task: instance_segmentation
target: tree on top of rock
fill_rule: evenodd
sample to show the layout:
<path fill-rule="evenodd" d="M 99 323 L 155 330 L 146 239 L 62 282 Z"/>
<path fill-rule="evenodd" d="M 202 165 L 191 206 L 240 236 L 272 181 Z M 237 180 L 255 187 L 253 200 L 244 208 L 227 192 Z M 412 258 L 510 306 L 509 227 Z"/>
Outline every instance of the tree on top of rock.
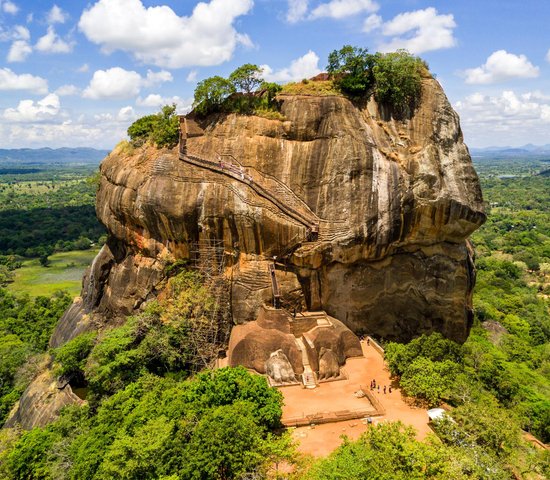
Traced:
<path fill-rule="evenodd" d="M 257 90 L 263 82 L 261 75 L 262 71 L 257 65 L 251 64 L 244 64 L 231 73 L 228 80 L 232 83 L 236 90 L 244 93 L 249 94 Z"/>

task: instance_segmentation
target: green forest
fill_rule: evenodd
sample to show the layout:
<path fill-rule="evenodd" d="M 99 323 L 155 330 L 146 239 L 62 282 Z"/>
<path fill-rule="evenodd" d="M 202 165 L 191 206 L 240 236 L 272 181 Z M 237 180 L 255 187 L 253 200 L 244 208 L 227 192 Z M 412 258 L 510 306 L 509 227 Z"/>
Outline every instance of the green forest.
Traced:
<path fill-rule="evenodd" d="M 541 173 L 549 167 L 542 159 L 483 159 L 476 160 L 488 211 L 488 222 L 471 237 L 476 249 L 477 281 L 474 297 L 475 321 L 468 341 L 462 346 L 435 334 L 417 338 L 408 344 L 384 343 L 389 368 L 411 400 L 427 408 L 445 403 L 448 415 L 433 424 L 434 435 L 420 443 L 412 429 L 398 422 L 374 425 L 356 441 L 347 440 L 327 458 L 316 460 L 298 454 L 289 434 L 281 428 L 282 396 L 261 377 L 251 375 L 241 368 L 197 372 L 193 338 L 194 326 L 212 313 L 213 301 L 199 274 L 179 265 L 168 272 L 167 294 L 124 323 L 99 335 L 84 333 L 58 349 L 48 350 L 48 339 L 58 319 L 72 299 L 61 291 L 50 297 L 19 295 L 0 287 L 0 417 L 2 422 L 19 396 L 51 355 L 56 374 L 88 387 L 87 404 L 65 409 L 59 419 L 48 426 L 27 432 L 8 428 L 0 431 L 0 479 L 228 479 L 239 478 L 354 479 L 541 479 L 550 477 L 550 451 L 536 449 L 526 439 L 527 432 L 546 443 L 550 442 L 550 217 L 550 179 Z M 0 192 L 13 203 L 0 213 L 19 220 L 11 234 L 0 233 L 3 242 L 18 236 L 17 248 L 2 247 L 0 264 L 7 271 L 16 270 L 30 249 L 62 250 L 81 237 L 96 243 L 104 233 L 93 213 L 94 181 L 80 178 L 61 181 L 53 188 L 22 180 L 13 171 Z M 38 218 L 49 218 L 45 211 L 80 207 L 79 229 L 71 230 L 72 217 L 66 214 L 53 237 L 33 236 Z"/>

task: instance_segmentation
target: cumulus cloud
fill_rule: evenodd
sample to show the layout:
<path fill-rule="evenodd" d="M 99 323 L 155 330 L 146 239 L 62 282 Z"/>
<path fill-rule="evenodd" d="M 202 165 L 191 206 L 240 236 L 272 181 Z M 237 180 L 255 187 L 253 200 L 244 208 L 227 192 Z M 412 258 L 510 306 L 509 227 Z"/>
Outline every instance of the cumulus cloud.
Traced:
<path fill-rule="evenodd" d="M 363 30 L 365 33 L 369 33 L 377 29 L 382 26 L 383 22 L 382 17 L 376 14 L 370 14 L 365 20 L 363 26 Z"/>
<path fill-rule="evenodd" d="M 314 19 L 326 17 L 330 18 L 339 19 L 365 12 L 374 12 L 379 9 L 379 5 L 375 2 L 371 0 L 332 0 L 328 2 L 320 4 L 311 11 L 310 18 Z"/>
<path fill-rule="evenodd" d="M 83 93 L 83 97 L 93 99 L 110 98 L 110 99 L 135 97 L 139 92 L 142 82 L 142 78 L 136 71 L 128 71 L 119 67 L 115 67 L 107 70 L 98 70 L 94 73 L 90 83 Z"/>
<path fill-rule="evenodd" d="M 268 65 L 262 65 L 263 75 L 266 80 L 276 82 L 284 82 L 295 81 L 314 76 L 321 72 L 318 65 L 319 59 L 318 55 L 311 50 L 301 57 L 291 62 L 290 66 L 279 70 L 275 71 Z"/>
<path fill-rule="evenodd" d="M 136 105 L 142 107 L 154 108 L 158 108 L 162 106 L 172 104 L 176 104 L 178 112 L 183 113 L 190 110 L 192 103 L 192 99 L 183 99 L 178 96 L 164 97 L 159 94 L 150 94 L 144 98 L 138 97 L 136 101 Z"/>
<path fill-rule="evenodd" d="M 97 125 L 97 122 L 84 122 L 67 119 L 57 123 L 36 123 L 32 124 L 22 123 L 11 123 L 0 126 L 0 136 L 3 145 L 13 148 L 30 147 L 41 147 L 48 146 L 55 148 L 67 146 L 76 147 L 80 146 L 87 147 L 93 145 L 97 148 L 111 148 L 124 136 L 127 125 L 112 124 L 106 130 L 105 125 Z"/>
<path fill-rule="evenodd" d="M 73 48 L 73 44 L 65 41 L 60 38 L 56 33 L 53 26 L 49 26 L 46 34 L 40 38 L 35 46 L 36 50 L 37 50 L 43 53 L 70 53 Z"/>
<path fill-rule="evenodd" d="M 509 53 L 502 49 L 491 54 L 484 65 L 479 67 L 465 70 L 464 74 L 466 83 L 471 84 L 489 84 L 496 83 L 518 78 L 533 78 L 539 76 L 539 68 L 535 66 L 529 61 L 525 55 L 517 55 Z"/>
<path fill-rule="evenodd" d="M 51 120 L 54 117 L 60 112 L 60 104 L 59 97 L 55 94 L 51 93 L 36 102 L 32 100 L 21 100 L 16 108 L 9 108 L 4 110 L 3 117 L 12 122 L 35 122 Z"/>
<path fill-rule="evenodd" d="M 89 71 L 89 65 L 86 63 L 85 63 L 77 69 L 77 72 L 80 73 L 85 73 Z"/>
<path fill-rule="evenodd" d="M 297 22 L 305 18 L 308 8 L 308 0 L 288 0 L 288 8 L 286 18 L 287 22 L 293 23 Z"/>
<path fill-rule="evenodd" d="M 480 146 L 492 144 L 521 144 L 529 141 L 547 143 L 547 133 L 550 122 L 550 96 L 539 91 L 533 91 L 522 93 L 518 93 L 511 90 L 505 90 L 495 95 L 486 95 L 478 92 L 474 93 L 455 103 L 454 106 L 461 116 L 461 122 L 468 140 L 474 144 Z"/>
<path fill-rule="evenodd" d="M 452 47 L 456 45 L 456 40 L 454 37 L 453 32 L 456 25 L 453 14 L 439 14 L 435 8 L 431 7 L 425 9 L 402 13 L 398 15 L 391 20 L 382 24 L 380 28 L 383 36 L 392 38 L 379 45 L 379 50 L 384 52 L 393 51 L 400 49 L 405 49 L 415 54 Z"/>
<path fill-rule="evenodd" d="M 236 31 L 233 25 L 237 18 L 248 13 L 253 8 L 253 0 L 212 0 L 198 3 L 190 16 L 179 16 L 168 6 L 145 7 L 140 0 L 100 0 L 84 11 L 79 22 L 79 28 L 89 40 L 101 46 L 103 51 L 107 53 L 119 50 L 129 52 L 142 62 L 168 68 L 178 68 L 197 65 L 204 66 L 217 65 L 230 60 L 238 44 L 251 46 L 249 37 Z"/>
<path fill-rule="evenodd" d="M 56 89 L 54 93 L 61 97 L 62 96 L 74 96 L 80 94 L 80 89 L 74 85 L 69 84 L 67 85 L 63 85 L 60 87 Z"/>
<path fill-rule="evenodd" d="M 48 85 L 47 80 L 41 77 L 30 75 L 32 74 L 24 74 L 18 75 L 8 68 L 0 68 L 0 90 L 24 90 L 39 94 L 47 93 L 48 89 Z"/>
<path fill-rule="evenodd" d="M 68 18 L 68 14 L 55 4 L 54 4 L 50 11 L 48 12 L 47 17 L 47 22 L 50 24 L 59 23 L 63 24 Z"/>
<path fill-rule="evenodd" d="M 0 31 L 0 41 L 12 41 L 11 45 L 6 58 L 8 62 L 21 62 L 25 60 L 32 51 L 32 48 L 29 42 L 30 38 L 30 32 L 25 26 L 19 25 L 15 25 L 14 27 L 8 30 Z"/>
<path fill-rule="evenodd" d="M 158 85 L 165 82 L 169 82 L 173 81 L 173 77 L 171 73 L 165 70 L 162 70 L 158 72 L 154 72 L 148 69 L 145 79 L 143 79 L 142 84 L 143 86 L 148 87 Z"/>
<path fill-rule="evenodd" d="M 8 0 L 5 1 L 1 3 L 2 10 L 6 13 L 13 14 L 17 14 L 19 10 L 19 7 L 14 3 Z"/>
<path fill-rule="evenodd" d="M 11 45 L 7 57 L 7 61 L 11 63 L 16 62 L 23 62 L 32 52 L 32 48 L 29 43 L 25 40 L 15 40 Z"/>
<path fill-rule="evenodd" d="M 94 99 L 117 99 L 134 97 L 139 94 L 141 87 L 149 87 L 174 80 L 171 73 L 166 71 L 153 72 L 149 70 L 144 78 L 138 73 L 134 71 L 130 71 L 117 67 L 106 70 L 98 70 L 94 73 L 90 83 L 83 92 L 83 97 Z"/>
<path fill-rule="evenodd" d="M 197 70 L 193 70 L 189 72 L 186 78 L 186 81 L 190 83 L 196 82 L 197 78 L 198 72 Z"/>

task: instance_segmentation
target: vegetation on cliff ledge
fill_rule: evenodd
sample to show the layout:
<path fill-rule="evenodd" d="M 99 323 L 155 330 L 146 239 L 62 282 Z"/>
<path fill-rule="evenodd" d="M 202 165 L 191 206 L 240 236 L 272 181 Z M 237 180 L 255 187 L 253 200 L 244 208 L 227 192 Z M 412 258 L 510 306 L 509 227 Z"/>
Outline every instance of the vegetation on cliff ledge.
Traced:
<path fill-rule="evenodd" d="M 260 114 L 265 116 L 266 112 L 277 112 L 278 103 L 274 99 L 278 93 L 320 95 L 335 95 L 342 94 L 354 99 L 368 98 L 372 94 L 378 102 L 389 106 L 395 114 L 400 115 L 415 108 L 421 94 L 421 78 L 428 70 L 425 62 L 403 50 L 391 53 L 383 53 L 369 54 L 366 49 L 346 45 L 339 50 L 334 51 L 329 55 L 327 68 L 329 79 L 304 79 L 300 82 L 281 87 L 275 83 L 265 82 L 262 77 L 262 69 L 256 65 L 246 64 L 236 69 L 227 79 L 220 76 L 211 77 L 199 82 L 195 91 L 194 104 L 195 112 L 200 115 L 216 112 L 234 112 L 244 114 Z"/>
<path fill-rule="evenodd" d="M 177 145 L 179 138 L 179 121 L 176 112 L 176 104 L 163 106 L 158 114 L 148 115 L 140 118 L 130 125 L 127 132 L 133 146 L 140 146 L 149 141 L 154 144 L 159 148 L 172 148 Z"/>

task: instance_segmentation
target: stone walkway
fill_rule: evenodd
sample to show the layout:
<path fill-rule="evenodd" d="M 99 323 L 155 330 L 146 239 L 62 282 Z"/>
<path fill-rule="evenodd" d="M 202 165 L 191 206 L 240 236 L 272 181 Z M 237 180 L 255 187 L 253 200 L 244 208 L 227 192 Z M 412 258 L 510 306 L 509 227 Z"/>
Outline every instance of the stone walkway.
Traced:
<path fill-rule="evenodd" d="M 379 417 L 373 417 L 373 423 L 401 420 L 404 424 L 413 426 L 417 430 L 419 439 L 424 439 L 431 431 L 428 425 L 427 410 L 414 407 L 405 402 L 396 384 L 392 384 L 392 393 L 383 394 L 384 385 L 389 387 L 391 383 L 390 375 L 381 355 L 371 346 L 367 346 L 365 342 L 361 342 L 365 358 L 348 359 L 345 369 L 349 378 L 345 380 L 321 384 L 317 389 L 310 390 L 299 387 L 286 387 L 281 389 L 284 399 L 283 418 L 310 411 L 314 413 L 330 407 L 334 410 L 355 409 L 370 402 L 365 399 L 359 399 L 353 395 L 360 385 L 368 387 L 373 379 L 382 386 L 379 394 L 376 389 L 374 393 L 386 411 L 386 415 Z M 316 456 L 326 456 L 339 446 L 343 440 L 339 437 L 344 434 L 353 439 L 357 439 L 368 427 L 365 420 L 360 419 L 293 429 L 293 436 L 299 443 L 299 451 Z"/>

